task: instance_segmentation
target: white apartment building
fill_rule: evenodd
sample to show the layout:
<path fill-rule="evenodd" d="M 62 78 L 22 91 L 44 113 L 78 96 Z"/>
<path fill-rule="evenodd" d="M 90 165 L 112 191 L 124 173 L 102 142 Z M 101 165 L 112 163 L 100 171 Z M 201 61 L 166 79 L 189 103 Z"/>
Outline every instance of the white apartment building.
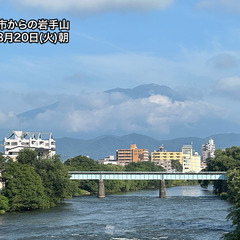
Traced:
<path fill-rule="evenodd" d="M 210 138 L 208 143 L 202 145 L 202 162 L 206 162 L 208 158 L 213 158 L 214 156 L 215 151 L 215 147 L 214 140 L 211 138 Z"/>
<path fill-rule="evenodd" d="M 201 170 L 201 157 L 197 152 L 193 153 L 192 146 L 193 145 L 183 145 L 182 150 L 182 160 L 183 172 L 200 172 Z"/>
<path fill-rule="evenodd" d="M 37 156 L 40 157 L 53 157 L 56 153 L 55 141 L 53 137 L 52 133 L 30 132 L 16 131 L 12 131 L 8 133 L 4 139 L 4 157 L 10 157 L 14 159 L 12 160 L 16 160 L 18 154 L 22 149 L 27 148 L 31 149 L 37 152 Z"/>
<path fill-rule="evenodd" d="M 102 164 L 106 165 L 109 164 L 117 165 L 117 161 L 114 156 L 115 155 L 109 155 L 111 156 L 107 156 L 103 159 L 98 160 L 99 163 Z"/>

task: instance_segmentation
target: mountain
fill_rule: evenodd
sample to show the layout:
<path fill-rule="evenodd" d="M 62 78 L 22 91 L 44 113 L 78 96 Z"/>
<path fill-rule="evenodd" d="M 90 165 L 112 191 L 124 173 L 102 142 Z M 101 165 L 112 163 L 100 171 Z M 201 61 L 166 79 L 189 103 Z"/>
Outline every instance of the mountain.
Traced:
<path fill-rule="evenodd" d="M 157 95 L 157 94 L 166 96 L 174 101 L 177 100 L 183 100 L 187 99 L 185 98 L 175 91 L 167 86 L 162 86 L 157 84 L 151 83 L 153 84 L 147 84 L 141 85 L 131 89 L 129 88 L 123 89 L 125 88 L 117 88 L 105 91 L 107 93 L 111 93 L 118 92 L 126 95 L 129 97 L 134 99 L 143 98 L 149 97 L 153 95 Z"/>
<path fill-rule="evenodd" d="M 166 96 L 174 101 L 177 100 L 183 100 L 187 99 L 185 98 L 167 86 L 163 86 L 156 84 L 151 83 L 153 84 L 147 84 L 138 86 L 132 89 L 127 89 L 119 88 L 111 89 L 104 92 L 107 93 L 111 93 L 118 92 L 124 94 L 133 99 L 150 97 L 150 96 L 159 94 L 162 95 Z M 55 102 L 55 103 L 41 107 L 37 108 L 18 114 L 17 117 L 20 121 L 24 121 L 31 120 L 35 119 L 39 114 L 44 113 L 49 110 L 55 110 L 60 104 L 59 102 Z"/>
<path fill-rule="evenodd" d="M 56 109 L 59 103 L 57 102 L 43 107 L 33 109 L 29 111 L 27 111 L 17 115 L 17 118 L 20 120 L 25 120 L 32 119 L 36 118 L 39 114 L 46 112 L 48 110 L 52 110 Z"/>
<path fill-rule="evenodd" d="M 106 136 L 100 137 L 93 139 L 88 140 L 84 140 L 72 138 L 64 138 L 56 139 L 57 153 L 61 155 L 63 159 L 65 159 L 79 155 L 87 155 L 96 160 L 103 158 L 109 155 L 115 155 L 117 149 L 128 149 L 130 146 L 130 144 L 136 144 L 138 148 L 142 148 L 149 149 L 149 152 L 156 150 L 163 144 L 165 150 L 170 151 L 181 151 L 182 145 L 187 144 L 192 144 L 194 150 L 201 154 L 201 145 L 208 142 L 208 141 L 211 136 L 214 140 L 216 148 L 225 149 L 223 148 L 234 146 L 240 146 L 240 134 L 229 133 L 223 134 L 218 134 L 210 136 L 205 138 L 191 137 L 181 138 L 177 138 L 169 140 L 159 140 L 143 135 L 134 133 L 120 137 L 116 136 Z"/>

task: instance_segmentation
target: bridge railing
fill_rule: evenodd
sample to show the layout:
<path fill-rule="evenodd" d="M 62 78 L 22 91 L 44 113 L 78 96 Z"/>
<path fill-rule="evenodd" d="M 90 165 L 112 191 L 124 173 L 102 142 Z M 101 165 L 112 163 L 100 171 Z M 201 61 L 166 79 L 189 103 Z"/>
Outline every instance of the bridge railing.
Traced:
<path fill-rule="evenodd" d="M 226 172 L 198 172 L 200 173 L 186 172 L 188 173 L 178 172 L 173 173 L 171 172 L 120 172 L 100 171 L 69 171 L 69 173 L 71 177 L 71 179 L 80 180 L 96 180 L 100 179 L 107 180 L 225 180 L 227 179 L 226 174 Z"/>

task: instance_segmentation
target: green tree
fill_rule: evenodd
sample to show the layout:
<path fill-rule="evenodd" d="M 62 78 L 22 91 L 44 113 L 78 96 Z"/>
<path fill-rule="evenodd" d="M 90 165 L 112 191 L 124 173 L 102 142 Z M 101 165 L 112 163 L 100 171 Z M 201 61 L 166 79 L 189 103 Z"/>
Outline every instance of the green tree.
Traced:
<path fill-rule="evenodd" d="M 64 199 L 72 196 L 72 190 L 73 185 L 70 184 L 70 177 L 68 173 L 68 168 L 60 161 L 59 156 L 57 156 L 52 159 L 39 159 L 35 164 L 35 169 L 43 181 L 44 191 L 48 198 L 49 203 L 50 201 L 50 206 L 54 206 L 62 200 Z"/>
<path fill-rule="evenodd" d="M 229 211 L 227 219 L 232 220 L 232 224 L 236 229 L 232 232 L 228 233 L 223 236 L 223 239 L 228 240 L 240 240 L 240 167 L 240 147 L 233 146 L 224 150 L 216 150 L 215 154 L 215 158 L 211 158 L 208 162 L 205 171 L 227 171 L 228 180 L 226 185 L 226 181 L 214 181 L 214 188 L 215 192 L 221 195 L 222 194 L 226 195 L 228 199 L 235 204 Z M 207 182 L 204 183 L 207 185 Z"/>
<path fill-rule="evenodd" d="M 215 156 L 214 158 L 210 158 L 204 171 L 227 171 L 232 170 L 240 166 L 240 147 L 232 146 L 234 147 L 228 148 L 224 149 L 226 150 L 217 149 L 215 152 Z M 227 191 L 227 185 L 225 181 L 214 181 L 213 183 L 214 187 L 214 191 L 216 194 L 220 194 Z M 209 181 L 203 181 L 200 183 L 202 187 L 207 187 Z"/>
<path fill-rule="evenodd" d="M 223 239 L 228 240 L 239 240 L 240 238 L 240 205 L 239 203 L 234 206 L 235 207 L 230 208 L 229 212 L 230 212 L 227 217 L 227 219 L 232 221 L 232 226 L 236 227 L 235 228 L 233 231 L 226 234 L 224 234 Z"/>
<path fill-rule="evenodd" d="M 182 165 L 179 161 L 180 160 L 171 160 L 171 165 L 173 170 L 174 169 L 178 172 L 182 172 L 182 168 L 183 170 Z"/>
<path fill-rule="evenodd" d="M 231 208 L 230 207 L 229 213 L 227 217 L 227 219 L 232 221 L 232 226 L 236 227 L 235 228 L 232 232 L 225 234 L 223 238 L 226 240 L 239 240 L 240 238 L 240 168 L 235 168 L 237 169 L 229 170 L 227 175 L 228 177 L 228 196 L 229 200 L 230 200 L 236 204 Z"/>
<path fill-rule="evenodd" d="M 11 162 L 6 164 L 6 172 L 3 173 L 3 180 L 5 183 L 5 187 L 2 191 L 3 195 L 8 198 L 10 210 L 13 211 L 29 210 L 33 209 L 44 208 L 48 206 L 48 205 L 44 191 L 43 183 L 39 175 L 35 172 L 33 167 L 23 164 L 16 162 Z"/>
<path fill-rule="evenodd" d="M 150 171 L 148 172 L 154 171 L 152 172 L 161 171 L 165 171 L 165 169 L 160 166 L 155 165 L 153 162 L 148 161 L 145 161 L 141 162 L 132 162 L 130 163 L 125 167 L 126 171 Z"/>
<path fill-rule="evenodd" d="M 85 156 L 80 155 L 73 158 L 69 159 L 66 161 L 65 162 L 65 166 L 66 164 L 69 168 L 69 170 L 87 171 L 99 171 L 102 167 L 103 169 L 103 164 L 102 166 L 92 159 Z"/>
<path fill-rule="evenodd" d="M 6 160 L 2 155 L 1 153 L 0 155 L 0 173 L 3 169 L 4 171 Z"/>
<path fill-rule="evenodd" d="M 23 164 L 27 164 L 33 166 L 37 161 L 37 154 L 34 150 L 27 148 L 22 149 L 24 150 L 20 150 L 17 158 L 18 162 Z"/>
<path fill-rule="evenodd" d="M 240 203 L 240 168 L 235 168 L 237 169 L 229 170 L 227 174 L 228 179 L 227 181 L 228 193 L 228 199 L 237 204 Z"/>
<path fill-rule="evenodd" d="M 9 209 L 9 203 L 7 197 L 6 197 L 2 195 L 0 195 L 0 213 L 3 212 L 10 210 Z"/>

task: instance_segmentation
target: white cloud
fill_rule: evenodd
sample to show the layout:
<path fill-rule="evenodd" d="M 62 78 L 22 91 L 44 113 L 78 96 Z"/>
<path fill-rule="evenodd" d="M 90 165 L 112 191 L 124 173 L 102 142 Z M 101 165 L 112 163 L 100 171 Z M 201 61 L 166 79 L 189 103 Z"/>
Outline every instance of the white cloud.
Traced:
<path fill-rule="evenodd" d="M 85 14 L 88 13 L 97 13 L 101 12 L 120 11 L 126 11 L 133 10 L 142 11 L 158 9 L 163 9 L 167 7 L 172 4 L 174 0 L 147 0 L 149 1 L 143 0 L 105 0 L 67 0 L 69 1 L 61 0 L 51 0 L 53 1 L 45 0 L 12 0 L 13 4 L 17 4 L 18 6 L 31 8 L 49 11 L 66 12 L 77 12 Z"/>
<path fill-rule="evenodd" d="M 240 89 L 240 77 L 238 76 L 232 76 L 234 77 L 229 77 L 220 79 L 216 84 L 216 88 L 215 86 L 216 92 L 217 94 L 223 96 L 227 97 L 234 100 L 240 100 L 240 93 L 239 95 Z"/>
<path fill-rule="evenodd" d="M 239 76 L 236 76 L 232 77 L 226 78 L 219 80 L 218 85 L 220 89 L 227 91 L 239 91 L 240 89 L 240 78 Z"/>
<path fill-rule="evenodd" d="M 218 109 L 209 103 L 202 101 L 177 101 L 173 102 L 165 96 L 158 95 L 154 95 L 148 98 L 134 99 L 127 98 L 123 95 L 118 93 L 102 93 L 98 94 L 84 94 L 76 97 L 64 95 L 60 98 L 58 106 L 54 109 L 41 113 L 33 120 L 26 120 L 20 124 L 25 128 L 35 129 L 55 132 L 58 131 L 72 133 L 95 133 L 95 135 L 112 133 L 133 132 L 167 134 L 173 126 L 184 124 L 193 123 L 210 114 L 213 115 L 218 115 Z"/>
<path fill-rule="evenodd" d="M 240 1 L 238 0 L 202 0 L 198 2 L 197 7 L 197 8 L 202 9 L 218 9 L 226 11 L 235 12 L 240 13 Z"/>
<path fill-rule="evenodd" d="M 16 125 L 18 125 L 18 120 L 13 112 L 4 112 L 0 110 L 0 122 L 1 128 L 7 128 L 12 129 L 10 128 L 15 128 Z"/>

